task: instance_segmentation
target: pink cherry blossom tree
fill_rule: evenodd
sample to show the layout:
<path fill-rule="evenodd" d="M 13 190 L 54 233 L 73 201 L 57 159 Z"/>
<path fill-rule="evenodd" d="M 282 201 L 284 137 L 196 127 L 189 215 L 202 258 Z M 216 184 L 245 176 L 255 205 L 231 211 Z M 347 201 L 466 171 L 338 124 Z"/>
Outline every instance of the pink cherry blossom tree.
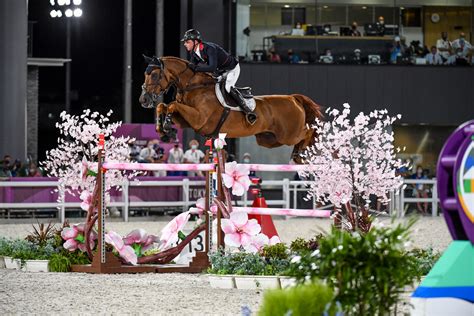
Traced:
<path fill-rule="evenodd" d="M 331 119 L 327 121 L 316 120 L 312 127 L 317 134 L 314 144 L 301 154 L 304 162 L 309 165 L 305 171 L 300 173 L 301 176 L 312 180 L 307 198 L 315 197 L 318 203 L 334 203 L 336 210 L 334 217 L 336 224 L 347 230 L 366 232 L 370 230 L 372 220 L 369 211 L 370 197 L 376 197 L 385 205 L 388 201 L 388 192 L 397 188 L 401 185 L 401 178 L 395 171 L 403 165 L 400 159 L 394 159 L 399 149 L 395 149 L 393 144 L 394 136 L 391 125 L 400 115 L 393 117 L 389 116 L 387 110 L 373 111 L 366 115 L 361 112 L 351 121 L 349 117 L 350 113 L 350 106 L 346 103 L 341 113 L 338 109 L 330 109 L 326 111 Z"/>
<path fill-rule="evenodd" d="M 47 152 L 47 158 L 41 165 L 49 176 L 59 178 L 60 195 L 67 192 L 73 195 L 80 194 L 83 201 L 81 205 L 86 211 L 90 204 L 96 180 L 98 153 L 98 134 L 104 134 L 106 141 L 105 145 L 106 151 L 106 161 L 129 162 L 128 143 L 131 139 L 127 137 L 117 137 L 112 136 L 122 122 L 109 123 L 112 110 L 105 115 L 85 109 L 80 116 L 72 115 L 62 112 L 56 126 L 59 130 L 60 135 L 57 147 Z M 105 173 L 106 194 L 106 204 L 110 201 L 110 188 L 121 189 L 121 185 L 126 178 L 130 178 L 138 174 L 117 170 L 110 170 Z"/>

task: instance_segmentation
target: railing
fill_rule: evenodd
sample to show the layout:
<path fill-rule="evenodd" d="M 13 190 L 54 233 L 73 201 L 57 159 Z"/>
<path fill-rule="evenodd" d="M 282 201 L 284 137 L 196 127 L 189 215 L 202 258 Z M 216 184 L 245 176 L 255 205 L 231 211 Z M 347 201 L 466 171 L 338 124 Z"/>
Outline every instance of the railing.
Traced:
<path fill-rule="evenodd" d="M 181 207 L 186 210 L 195 203 L 190 197 L 189 191 L 191 187 L 201 186 L 205 186 L 205 181 L 192 181 L 186 178 L 178 181 L 140 181 L 142 182 L 128 181 L 124 182 L 122 186 L 122 195 L 117 197 L 120 201 L 113 201 L 107 206 L 122 208 L 122 216 L 124 221 L 128 221 L 130 208 L 175 207 Z M 407 204 L 416 203 L 431 203 L 431 212 L 432 216 L 438 216 L 438 199 L 437 194 L 436 179 L 421 180 L 409 179 L 405 179 L 402 186 L 398 191 L 390 192 L 390 201 L 387 208 L 389 214 L 395 214 L 399 217 L 405 216 Z M 284 208 L 300 208 L 298 204 L 298 192 L 307 192 L 309 181 L 291 181 L 287 179 L 281 180 L 265 180 L 261 182 L 262 189 L 281 189 L 282 199 L 267 199 L 266 201 L 269 206 L 280 206 Z M 130 187 L 181 187 L 183 192 L 181 201 L 129 201 L 129 191 Z M 26 203 L 22 202 L 8 203 L 0 203 L 0 209 L 6 209 L 9 218 L 11 209 L 37 209 L 54 208 L 58 209 L 58 216 L 60 221 L 63 222 L 66 216 L 66 209 L 72 208 L 76 209 L 80 208 L 80 202 L 65 202 L 63 193 L 58 195 L 64 198 L 58 202 L 48 202 Z M 29 188 L 42 187 L 47 187 L 59 189 L 57 181 L 44 181 L 32 182 L 28 181 L 18 182 L 4 182 L 0 181 L 0 188 L 5 187 L 20 188 L 25 187 Z M 431 197 L 425 198 L 418 198 L 405 195 L 411 185 L 421 184 L 431 186 Z M 250 204 L 247 193 L 235 204 L 246 207 Z M 333 208 L 333 205 L 317 206 L 314 198 L 312 201 L 312 209 L 324 209 Z"/>

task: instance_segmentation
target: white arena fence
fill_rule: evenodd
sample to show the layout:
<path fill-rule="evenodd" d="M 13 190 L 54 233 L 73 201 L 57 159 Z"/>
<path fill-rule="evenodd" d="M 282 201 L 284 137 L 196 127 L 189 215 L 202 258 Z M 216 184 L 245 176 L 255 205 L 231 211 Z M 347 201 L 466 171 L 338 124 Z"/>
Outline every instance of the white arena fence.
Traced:
<path fill-rule="evenodd" d="M 116 197 L 108 206 L 122 208 L 122 219 L 128 222 L 131 209 L 172 208 L 186 210 L 197 202 L 191 198 L 190 190 L 197 186 L 205 187 L 205 181 L 192 181 L 186 178 L 178 181 L 145 181 L 139 182 L 127 181 L 122 184 L 121 196 Z M 399 190 L 390 192 L 390 203 L 386 206 L 381 207 L 390 214 L 394 214 L 399 217 L 404 217 L 410 208 L 416 207 L 415 203 L 430 203 L 431 216 L 437 216 L 439 199 L 437 195 L 436 178 L 423 180 L 404 179 L 403 184 Z M 287 179 L 281 180 L 263 180 L 261 184 L 262 190 L 271 190 L 281 192 L 281 199 L 265 199 L 268 207 L 294 208 L 303 208 L 297 204 L 307 194 L 309 181 L 294 181 Z M 80 202 L 66 202 L 62 200 L 57 202 L 44 203 L 38 202 L 25 203 L 21 202 L 11 203 L 4 203 L 0 201 L 0 213 L 4 212 L 9 220 L 11 210 L 35 213 L 42 209 L 57 209 L 59 221 L 63 222 L 66 217 L 66 210 L 80 209 Z M 182 200 L 174 201 L 129 201 L 129 187 L 173 187 L 182 187 Z M 26 181 L 20 182 L 0 181 L 0 189 L 4 187 L 19 188 L 44 188 L 59 189 L 57 181 Z M 428 194 L 427 198 L 417 198 L 414 193 L 416 185 L 423 184 Z M 233 202 L 240 206 L 249 207 L 252 203 L 247 194 Z M 310 204 L 311 209 L 332 209 L 333 205 L 317 206 L 315 199 Z"/>

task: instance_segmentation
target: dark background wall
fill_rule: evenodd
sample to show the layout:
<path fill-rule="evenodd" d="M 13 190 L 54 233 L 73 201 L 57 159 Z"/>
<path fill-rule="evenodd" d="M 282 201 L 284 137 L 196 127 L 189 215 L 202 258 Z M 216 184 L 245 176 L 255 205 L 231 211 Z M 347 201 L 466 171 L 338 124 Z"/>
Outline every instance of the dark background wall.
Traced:
<path fill-rule="evenodd" d="M 373 65 L 310 65 L 258 64 L 242 64 L 240 78 L 238 84 L 242 86 L 251 86 L 255 95 L 270 94 L 285 94 L 300 93 L 309 96 L 318 104 L 329 107 L 340 106 L 347 101 L 353 109 L 352 113 L 387 108 L 391 114 L 402 114 L 401 123 L 417 124 L 424 123 L 435 125 L 457 125 L 474 117 L 474 69 L 470 67 L 429 67 Z"/>

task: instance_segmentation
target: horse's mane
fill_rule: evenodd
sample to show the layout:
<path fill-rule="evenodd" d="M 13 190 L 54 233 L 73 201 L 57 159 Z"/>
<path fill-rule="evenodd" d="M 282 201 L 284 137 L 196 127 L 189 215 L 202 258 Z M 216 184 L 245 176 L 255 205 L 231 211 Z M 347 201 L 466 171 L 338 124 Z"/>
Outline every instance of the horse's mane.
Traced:
<path fill-rule="evenodd" d="M 172 61 L 187 64 L 190 62 L 186 60 L 178 57 L 172 56 L 165 56 L 160 58 L 163 62 L 170 61 Z M 202 72 L 197 72 L 196 71 L 195 76 L 207 77 L 206 78 L 210 77 L 213 78 L 211 77 L 213 76 L 208 73 Z"/>

